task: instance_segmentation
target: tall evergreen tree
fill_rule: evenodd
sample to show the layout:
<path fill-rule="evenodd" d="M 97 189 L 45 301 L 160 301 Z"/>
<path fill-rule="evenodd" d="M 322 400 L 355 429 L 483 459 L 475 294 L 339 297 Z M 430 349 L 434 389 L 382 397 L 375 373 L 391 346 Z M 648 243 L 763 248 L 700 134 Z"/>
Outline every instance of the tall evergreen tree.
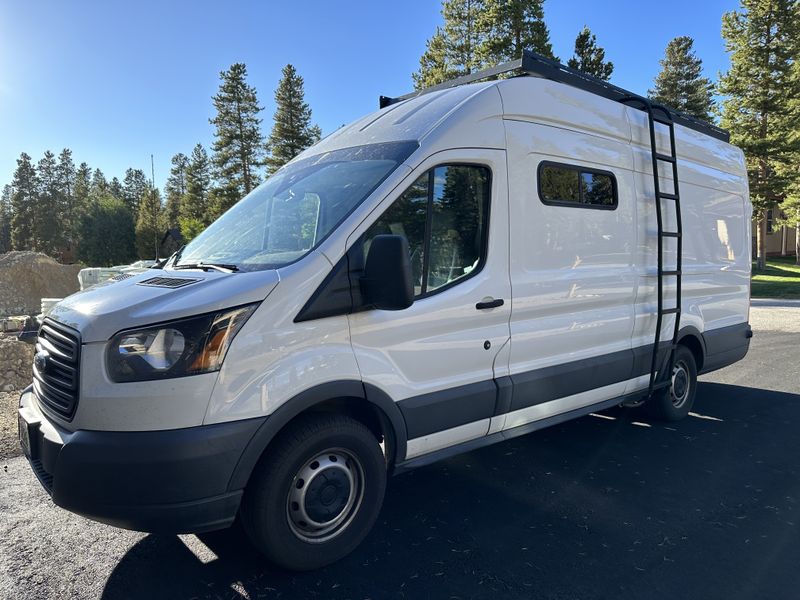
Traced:
<path fill-rule="evenodd" d="M 246 80 L 247 75 L 246 66 L 242 63 L 235 63 L 227 70 L 220 73 L 221 82 L 218 93 L 212 98 L 217 115 L 209 121 L 215 126 L 215 139 L 213 145 L 213 161 L 216 178 L 220 188 L 222 208 L 226 209 L 257 186 L 259 182 L 258 170 L 264 163 L 264 140 L 261 130 L 261 120 L 258 114 L 264 109 L 259 105 L 255 88 L 249 85 Z"/>
<path fill-rule="evenodd" d="M 92 174 L 90 189 L 90 194 L 95 198 L 103 197 L 109 193 L 109 184 L 104 174 L 101 169 L 95 168 Z"/>
<path fill-rule="evenodd" d="M 114 197 L 123 201 L 124 197 L 124 190 L 123 186 L 117 177 L 115 175 L 109 184 L 109 193 Z"/>
<path fill-rule="evenodd" d="M 62 237 L 65 246 L 65 250 L 72 251 L 77 241 L 76 225 L 80 217 L 75 214 L 76 207 L 75 202 L 76 170 L 70 149 L 64 148 L 59 155 L 56 171 L 57 186 L 59 191 L 61 202 L 60 214 Z"/>
<path fill-rule="evenodd" d="M 447 48 L 448 44 L 444 33 L 441 28 L 437 27 L 436 31 L 426 44 L 426 49 L 420 59 L 420 67 L 418 71 L 412 74 L 415 89 L 423 89 L 454 78 L 458 76 L 457 66 L 451 63 Z"/>
<path fill-rule="evenodd" d="M 519 58 L 524 50 L 530 50 L 555 59 L 549 37 L 549 32 L 544 21 L 544 0 L 444 0 L 442 7 L 444 23 L 428 41 L 417 72 L 412 75 L 416 89 L 420 89 L 503 62 Z"/>
<path fill-rule="evenodd" d="M 655 79 L 655 87 L 648 92 L 649 97 L 657 102 L 704 120 L 711 121 L 715 104 L 712 96 L 713 84 L 708 78 L 702 76 L 702 62 L 693 50 L 693 39 L 687 35 L 673 38 L 667 45 L 664 58 L 660 60 L 661 70 Z"/>
<path fill-rule="evenodd" d="M 74 188 L 75 214 L 79 220 L 88 210 L 90 202 L 91 182 L 92 170 L 86 162 L 82 162 L 79 166 L 76 171 Z M 76 226 L 75 231 L 78 231 Z"/>
<path fill-rule="evenodd" d="M 193 150 L 185 172 L 185 192 L 181 199 L 178 220 L 181 232 L 186 242 L 190 241 L 206 227 L 213 219 L 221 208 L 212 206 L 210 200 L 211 183 L 210 162 L 206 151 L 202 145 L 198 143 Z"/>
<path fill-rule="evenodd" d="M 268 139 L 267 145 L 269 154 L 266 162 L 270 173 L 274 172 L 301 152 L 318 141 L 320 137 L 320 132 L 318 127 L 311 125 L 311 110 L 304 98 L 304 80 L 297 72 L 293 65 L 287 64 L 282 71 L 282 76 L 275 93 L 276 110 L 274 116 L 274 124 Z"/>
<path fill-rule="evenodd" d="M 34 221 L 35 225 L 34 236 L 37 241 L 37 249 L 52 256 L 59 256 L 63 246 L 62 208 L 63 204 L 58 178 L 56 156 L 48 149 L 37 165 L 37 173 L 38 187 L 37 198 L 34 208 L 35 217 Z"/>
<path fill-rule="evenodd" d="M 13 193 L 11 199 L 12 218 L 11 223 L 11 234 L 12 246 L 14 250 L 37 250 L 37 240 L 35 236 L 37 229 L 36 218 L 37 214 L 36 207 L 38 196 L 38 180 L 35 168 L 29 155 L 23 152 L 17 160 L 17 167 L 14 174 L 12 184 Z"/>
<path fill-rule="evenodd" d="M 124 202 L 107 194 L 95 198 L 79 226 L 80 243 L 78 249 L 79 259 L 86 264 L 93 266 L 109 266 L 130 263 L 135 257 L 134 221 L 128 208 Z"/>
<path fill-rule="evenodd" d="M 11 239 L 11 229 L 12 207 L 11 205 L 13 192 L 11 185 L 5 184 L 0 195 L 0 253 L 8 252 L 12 250 Z"/>
<path fill-rule="evenodd" d="M 726 97 L 723 103 L 722 125 L 731 131 L 731 141 L 744 151 L 748 172 L 751 199 L 757 221 L 757 270 L 766 267 L 766 211 L 783 200 L 789 183 L 782 175 L 790 171 L 783 168 L 798 151 L 800 120 L 796 104 L 800 91 L 800 79 L 792 68 L 798 57 L 798 44 L 800 40 L 800 4 L 795 0 L 741 0 L 741 10 L 727 13 L 723 16 L 722 35 L 731 59 L 731 68 L 721 78 L 718 91 Z"/>
<path fill-rule="evenodd" d="M 135 219 L 138 212 L 138 205 L 141 198 L 145 196 L 149 188 L 148 181 L 143 170 L 139 169 L 128 168 L 125 173 L 123 184 L 123 200 L 124 202 Z"/>
<path fill-rule="evenodd" d="M 178 226 L 181 200 L 186 192 L 186 170 L 189 163 L 189 159 L 184 153 L 177 153 L 171 159 L 172 166 L 167 180 L 165 186 L 166 203 L 165 208 L 166 213 L 165 216 L 168 227 L 173 228 Z"/>
<path fill-rule="evenodd" d="M 553 51 L 544 17 L 544 0 L 485 0 L 485 9 L 479 21 L 479 27 L 485 37 L 478 52 L 483 58 L 483 62 L 492 65 L 516 59 L 521 56 L 523 50 L 529 50 L 556 60 Z"/>
<path fill-rule="evenodd" d="M 158 249 L 160 240 L 166 229 L 160 193 L 158 189 L 151 185 L 139 202 L 139 208 L 136 220 L 135 231 L 136 249 L 139 259 L 151 259 L 158 258 Z"/>
<path fill-rule="evenodd" d="M 596 37 L 587 26 L 584 26 L 575 41 L 574 56 L 568 60 L 568 66 L 598 78 L 608 81 L 613 73 L 613 63 L 609 61 L 605 61 L 605 50 L 596 44 Z"/>
<path fill-rule="evenodd" d="M 412 75 L 416 89 L 433 86 L 444 81 L 479 70 L 484 65 L 480 50 L 486 38 L 487 23 L 481 24 L 481 18 L 485 11 L 484 0 L 443 0 L 441 13 L 444 19 L 444 27 L 437 29 L 433 37 L 428 40 L 425 52 L 420 59 L 420 69 Z"/>

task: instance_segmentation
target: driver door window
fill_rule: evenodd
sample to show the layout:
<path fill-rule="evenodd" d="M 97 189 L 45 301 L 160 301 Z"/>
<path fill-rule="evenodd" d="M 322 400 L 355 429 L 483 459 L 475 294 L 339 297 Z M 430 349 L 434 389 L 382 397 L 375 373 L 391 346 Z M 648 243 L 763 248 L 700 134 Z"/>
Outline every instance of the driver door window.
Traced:
<path fill-rule="evenodd" d="M 408 240 L 415 297 L 424 297 L 451 285 L 477 272 L 485 259 L 490 195 L 490 172 L 487 167 L 471 165 L 442 165 L 429 170 L 414 182 L 365 233 L 363 239 L 365 257 L 368 253 L 372 238 L 380 234 L 402 235 Z"/>

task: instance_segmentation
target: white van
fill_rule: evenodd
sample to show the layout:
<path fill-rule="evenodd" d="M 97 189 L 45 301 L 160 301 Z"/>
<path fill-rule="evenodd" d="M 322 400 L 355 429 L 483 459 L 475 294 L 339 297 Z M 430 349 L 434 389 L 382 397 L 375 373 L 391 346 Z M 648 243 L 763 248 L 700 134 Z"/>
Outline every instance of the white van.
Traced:
<path fill-rule="evenodd" d="M 373 526 L 381 506 L 388 475 L 615 405 L 643 403 L 656 416 L 675 420 L 689 414 L 698 375 L 743 359 L 749 346 L 750 207 L 744 158 L 720 130 L 528 53 L 522 59 L 487 72 L 524 75 L 490 81 L 483 72 L 404 99 L 382 99 L 383 109 L 341 129 L 294 159 L 158 269 L 102 284 L 69 297 L 55 307 L 40 329 L 32 385 L 20 398 L 20 439 L 33 469 L 56 504 L 86 517 L 125 528 L 157 532 L 200 532 L 230 526 L 238 517 L 255 545 L 273 561 L 291 569 L 310 569 L 335 561 L 354 549 Z"/>

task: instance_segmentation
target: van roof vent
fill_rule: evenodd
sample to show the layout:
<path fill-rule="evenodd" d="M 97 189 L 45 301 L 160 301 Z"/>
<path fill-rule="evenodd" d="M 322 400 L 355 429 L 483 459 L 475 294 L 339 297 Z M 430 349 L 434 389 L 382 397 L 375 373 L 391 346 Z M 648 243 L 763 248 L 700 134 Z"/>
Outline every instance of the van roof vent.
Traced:
<path fill-rule="evenodd" d="M 187 278 L 165 277 L 153 277 L 139 282 L 138 285 L 169 288 L 180 288 L 200 281 L 203 279 L 197 278 Z"/>

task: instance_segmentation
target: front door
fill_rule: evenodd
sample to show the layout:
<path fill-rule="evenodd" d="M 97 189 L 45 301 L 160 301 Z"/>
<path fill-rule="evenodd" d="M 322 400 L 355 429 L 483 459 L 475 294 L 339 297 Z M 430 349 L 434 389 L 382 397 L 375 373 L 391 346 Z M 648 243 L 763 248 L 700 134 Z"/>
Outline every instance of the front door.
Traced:
<path fill-rule="evenodd" d="M 412 306 L 402 311 L 373 310 L 349 315 L 352 343 L 363 381 L 377 387 L 396 400 L 405 418 L 409 436 L 407 459 L 485 435 L 496 409 L 497 387 L 494 382 L 495 372 L 507 373 L 507 347 L 510 337 L 510 297 L 507 195 L 505 153 L 499 150 L 461 150 L 438 153 L 422 163 L 370 216 L 351 237 L 368 253 L 371 239 L 380 234 L 404 235 L 408 240 L 416 298 Z"/>

